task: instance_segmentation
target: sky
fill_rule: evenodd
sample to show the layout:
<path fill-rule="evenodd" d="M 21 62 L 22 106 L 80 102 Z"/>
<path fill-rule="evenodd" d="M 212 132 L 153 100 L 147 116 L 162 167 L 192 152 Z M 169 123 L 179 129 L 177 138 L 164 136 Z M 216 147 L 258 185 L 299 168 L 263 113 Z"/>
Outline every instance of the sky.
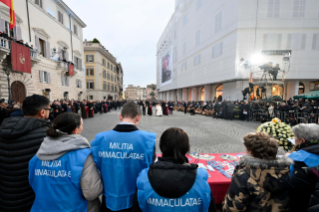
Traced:
<path fill-rule="evenodd" d="M 124 87 L 130 84 L 137 86 L 145 86 L 152 83 L 156 84 L 156 45 L 174 11 L 175 0 L 63 0 L 79 17 L 87 26 L 83 31 L 83 39 L 92 40 L 96 38 L 100 41 L 102 45 L 112 53 L 122 65 L 124 73 Z"/>

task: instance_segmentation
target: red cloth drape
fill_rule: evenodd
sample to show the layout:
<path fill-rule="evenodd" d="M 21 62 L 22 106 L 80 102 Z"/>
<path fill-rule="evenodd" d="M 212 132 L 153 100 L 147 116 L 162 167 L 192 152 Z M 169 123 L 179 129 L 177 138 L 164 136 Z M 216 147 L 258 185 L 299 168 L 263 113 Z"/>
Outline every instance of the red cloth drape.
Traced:
<path fill-rule="evenodd" d="M 70 76 L 74 76 L 74 65 L 70 64 L 69 65 L 68 69 L 69 67 L 69 74 Z"/>
<path fill-rule="evenodd" d="M 12 66 L 12 70 L 15 71 L 26 73 L 30 73 L 31 75 L 31 64 L 30 49 L 22 45 L 15 42 L 11 41 L 11 48 Z"/>

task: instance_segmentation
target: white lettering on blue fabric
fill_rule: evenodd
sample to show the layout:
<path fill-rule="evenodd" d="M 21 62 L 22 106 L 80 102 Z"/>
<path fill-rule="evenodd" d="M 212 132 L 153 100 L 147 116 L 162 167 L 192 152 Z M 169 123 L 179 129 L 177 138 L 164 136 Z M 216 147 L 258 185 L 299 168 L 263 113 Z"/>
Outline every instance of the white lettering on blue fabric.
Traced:
<path fill-rule="evenodd" d="M 41 166 L 50 167 L 61 167 L 61 160 L 57 160 L 47 161 L 44 160 L 44 162 L 43 160 Z"/>
<path fill-rule="evenodd" d="M 110 142 L 109 148 L 112 149 L 120 149 L 133 150 L 133 145 L 128 143 L 114 143 Z"/>
<path fill-rule="evenodd" d="M 40 169 L 35 169 L 35 176 L 46 176 L 58 178 L 61 177 L 61 178 L 63 177 L 67 177 L 71 178 L 71 171 L 63 170 L 56 170 Z"/>
<path fill-rule="evenodd" d="M 157 207 L 184 207 L 188 206 L 191 207 L 199 205 L 203 204 L 202 203 L 202 199 L 200 198 L 186 198 L 185 200 L 181 199 L 162 199 L 152 198 L 148 198 L 147 201 L 148 204 L 153 205 Z"/>
<path fill-rule="evenodd" d="M 135 153 L 119 152 L 115 152 L 99 151 L 99 157 L 106 158 L 124 159 L 129 159 L 140 160 L 144 160 L 144 154 Z"/>

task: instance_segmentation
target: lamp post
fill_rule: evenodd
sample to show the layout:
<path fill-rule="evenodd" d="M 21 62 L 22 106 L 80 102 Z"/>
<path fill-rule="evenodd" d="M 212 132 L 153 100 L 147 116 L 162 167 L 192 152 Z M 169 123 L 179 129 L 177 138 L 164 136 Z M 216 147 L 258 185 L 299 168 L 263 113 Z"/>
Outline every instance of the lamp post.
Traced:
<path fill-rule="evenodd" d="M 11 99 L 11 91 L 10 80 L 9 76 L 10 76 L 11 71 L 8 66 L 7 68 L 6 66 L 6 69 L 4 71 L 7 76 L 8 86 L 9 97 L 8 98 L 8 102 L 10 105 Z"/>

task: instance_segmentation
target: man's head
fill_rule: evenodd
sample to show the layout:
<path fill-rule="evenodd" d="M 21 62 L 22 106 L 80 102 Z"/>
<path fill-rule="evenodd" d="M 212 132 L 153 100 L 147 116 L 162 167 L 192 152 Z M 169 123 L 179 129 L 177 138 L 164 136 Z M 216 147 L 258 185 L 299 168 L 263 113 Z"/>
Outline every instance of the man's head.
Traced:
<path fill-rule="evenodd" d="M 25 117 L 43 119 L 48 119 L 50 111 L 50 100 L 47 98 L 43 96 L 39 95 L 34 95 L 27 97 L 23 102 L 23 112 L 25 116 Z"/>
<path fill-rule="evenodd" d="M 125 104 L 124 105 L 122 109 L 120 117 L 119 117 L 121 122 L 129 122 L 135 125 L 136 127 L 139 123 L 141 118 L 141 111 L 138 105 L 133 102 L 129 102 Z"/>

